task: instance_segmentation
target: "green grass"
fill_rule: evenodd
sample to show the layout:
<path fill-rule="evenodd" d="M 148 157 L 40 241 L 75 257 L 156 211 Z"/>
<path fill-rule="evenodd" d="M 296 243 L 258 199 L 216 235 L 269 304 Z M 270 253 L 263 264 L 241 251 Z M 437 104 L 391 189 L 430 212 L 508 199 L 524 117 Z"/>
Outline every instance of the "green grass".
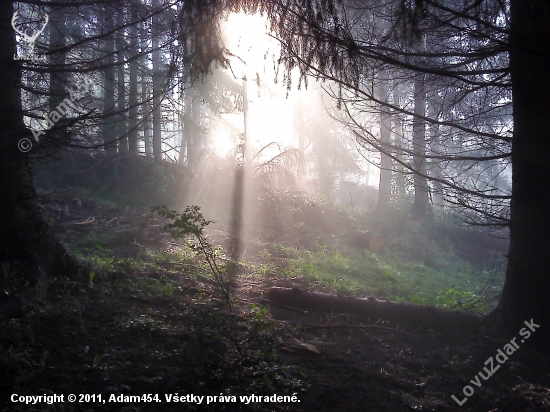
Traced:
<path fill-rule="evenodd" d="M 359 251 L 350 249 L 346 251 L 332 251 L 323 246 L 316 251 L 310 251 L 291 249 L 277 245 L 275 253 L 264 252 L 262 257 L 277 261 L 271 255 L 282 255 L 286 258 L 287 273 L 304 278 L 312 284 L 319 284 L 337 293 L 352 296 L 374 296 L 391 300 L 436 306 L 451 309 L 466 309 L 480 313 L 486 312 L 491 307 L 486 305 L 484 299 L 478 299 L 481 292 L 488 287 L 490 291 L 495 292 L 502 288 L 504 276 L 502 270 L 495 269 L 496 273 L 490 270 L 475 267 L 465 261 L 451 255 L 443 256 L 447 261 L 445 265 L 439 264 L 429 266 L 421 261 L 414 261 L 400 253 L 386 251 L 376 254 L 367 250 Z M 277 273 L 272 262 L 257 266 L 255 271 L 259 274 Z M 472 300 L 480 302 L 466 304 Z"/>

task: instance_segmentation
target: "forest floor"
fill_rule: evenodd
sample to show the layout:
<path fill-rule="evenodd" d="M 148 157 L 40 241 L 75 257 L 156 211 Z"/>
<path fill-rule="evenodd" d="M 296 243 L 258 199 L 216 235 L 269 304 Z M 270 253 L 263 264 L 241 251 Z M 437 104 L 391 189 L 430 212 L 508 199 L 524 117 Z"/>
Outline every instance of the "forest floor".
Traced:
<path fill-rule="evenodd" d="M 41 208 L 57 234 L 69 247 L 73 246 L 98 268 L 76 279 L 54 278 L 49 284 L 49 301 L 34 302 L 26 317 L 0 322 L 0 411 L 161 411 L 202 410 L 221 411 L 244 410 L 271 411 L 491 411 L 495 412 L 550 411 L 550 358 L 521 345 L 502 365 L 494 360 L 494 374 L 485 380 L 477 374 L 484 373 L 485 363 L 510 341 L 483 331 L 473 336 L 451 337 L 423 329 L 409 333 L 370 326 L 366 320 L 344 314 L 297 311 L 267 305 L 264 296 L 271 286 L 295 287 L 329 293 L 327 288 L 289 271 L 266 271 L 260 258 L 244 262 L 231 282 L 233 313 L 200 257 L 160 236 L 160 222 L 146 222 L 146 212 L 131 209 L 117 210 L 67 195 L 41 201 Z M 51 405 L 10 402 L 11 396 L 64 395 L 63 401 Z M 119 396 L 148 395 L 138 401 Z M 76 402 L 69 402 L 68 394 L 77 394 Z M 284 403 L 272 395 L 288 397 Z M 250 401 L 250 395 L 262 396 Z"/>

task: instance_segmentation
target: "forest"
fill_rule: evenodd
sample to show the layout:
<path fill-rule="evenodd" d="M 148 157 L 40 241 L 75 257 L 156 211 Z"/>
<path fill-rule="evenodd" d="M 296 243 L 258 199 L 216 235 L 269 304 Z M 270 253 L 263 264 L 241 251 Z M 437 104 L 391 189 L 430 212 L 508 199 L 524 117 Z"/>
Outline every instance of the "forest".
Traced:
<path fill-rule="evenodd" d="M 0 411 L 415 411 L 550 411 L 550 132 L 550 1 L 540 0 L 27 0 L 0 2 L 0 192 Z"/>

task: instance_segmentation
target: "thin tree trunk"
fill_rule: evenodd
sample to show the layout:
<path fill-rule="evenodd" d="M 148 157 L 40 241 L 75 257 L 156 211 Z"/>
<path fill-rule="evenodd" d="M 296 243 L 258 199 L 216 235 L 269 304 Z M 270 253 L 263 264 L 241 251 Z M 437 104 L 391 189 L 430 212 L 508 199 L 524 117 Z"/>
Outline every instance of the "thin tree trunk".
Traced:
<path fill-rule="evenodd" d="M 298 91 L 298 95 L 296 103 L 293 128 L 297 136 L 298 142 L 298 146 L 300 158 L 300 163 L 299 168 L 300 172 L 298 178 L 301 184 L 304 185 L 305 184 L 306 176 L 305 149 L 305 135 L 304 104 L 302 95 L 300 91 Z"/>
<path fill-rule="evenodd" d="M 435 155 L 442 155 L 443 150 L 440 142 L 441 136 L 440 128 L 438 124 L 430 124 L 429 128 L 430 134 L 430 150 Z M 433 203 L 436 208 L 441 209 L 443 206 L 443 187 L 441 183 L 437 181 L 433 181 Z M 430 163 L 429 173 L 432 178 L 442 179 L 441 160 L 432 160 Z M 438 114 L 433 101 L 430 101 L 428 107 L 428 116 L 432 119 L 437 120 Z"/>
<path fill-rule="evenodd" d="M 66 20 L 65 13 L 58 8 L 53 8 L 49 14 L 50 19 L 49 24 L 49 47 L 51 54 L 49 59 L 51 68 L 50 79 L 50 112 L 55 111 L 60 102 L 66 97 L 67 73 L 59 70 L 65 63 L 66 59 L 66 53 L 56 51 L 63 49 L 66 43 Z"/>
<path fill-rule="evenodd" d="M 195 98 L 194 93 L 191 88 L 188 92 L 190 94 L 186 98 L 186 109 L 187 123 L 186 127 L 187 149 L 186 153 L 187 155 L 187 161 L 188 169 L 191 173 L 194 171 L 195 163 L 195 145 L 196 141 L 195 130 L 195 126 L 193 120 L 193 103 Z"/>
<path fill-rule="evenodd" d="M 152 57 L 153 55 L 153 155 L 156 162 L 160 162 L 163 158 L 162 149 L 161 109 L 162 93 L 162 78 L 161 59 L 159 47 L 160 45 L 160 36 L 161 32 L 160 27 L 160 19 L 158 13 L 153 16 Z M 159 0 L 155 0 L 154 5 L 156 10 L 158 10 L 160 6 Z"/>
<path fill-rule="evenodd" d="M 125 51 L 125 40 L 124 31 L 122 28 L 117 34 L 116 48 L 117 52 L 117 111 L 119 112 L 117 116 L 117 133 L 119 140 L 119 153 L 128 153 L 129 148 L 128 143 L 128 139 L 126 103 L 125 76 L 125 69 L 124 65 L 126 52 Z M 121 7 L 116 14 L 117 27 L 120 27 L 124 25 L 124 7 Z"/>
<path fill-rule="evenodd" d="M 244 128 L 243 137 L 243 154 L 244 160 L 241 164 L 237 164 L 235 168 L 235 178 L 233 190 L 232 208 L 231 212 L 232 216 L 232 221 L 230 237 L 230 245 L 231 257 L 233 261 L 238 261 L 241 256 L 243 228 L 243 214 L 245 191 L 246 189 L 245 184 L 248 180 L 248 175 L 250 172 L 251 161 L 250 156 L 250 143 L 248 133 L 248 118 L 249 114 L 248 95 L 248 84 L 245 70 L 243 70 L 242 83 L 243 111 L 243 124 Z"/>
<path fill-rule="evenodd" d="M 249 115 L 248 82 L 246 73 L 243 73 L 242 83 L 243 103 L 243 110 L 244 142 L 244 154 L 245 162 L 244 160 L 245 176 L 250 169 L 251 165 L 251 145 L 249 133 Z"/>
<path fill-rule="evenodd" d="M 193 152 L 191 160 L 192 162 L 192 166 L 191 170 L 196 171 L 198 164 L 200 160 L 203 143 L 201 131 L 201 115 L 202 99 L 198 92 L 194 92 L 192 100 L 191 127 L 191 138 L 190 142 L 192 147 L 192 152 Z"/>
<path fill-rule="evenodd" d="M 510 223 L 510 246 L 506 279 L 501 300 L 497 309 L 500 328 L 516 335 L 531 319 L 540 326 L 529 340 L 548 352 L 550 345 L 550 311 L 548 307 L 550 292 L 550 220 L 548 214 L 550 203 L 550 168 L 549 164 L 550 154 L 550 78 L 548 74 L 550 59 L 548 48 L 550 41 L 550 26 L 546 18 L 550 13 L 550 3 L 538 0 L 511 0 L 510 68 L 511 72 L 514 121 L 514 132 L 512 144 L 512 193 Z"/>
<path fill-rule="evenodd" d="M 180 147 L 178 159 L 178 163 L 183 164 L 185 163 L 186 140 L 185 121 L 185 101 L 186 97 L 185 93 L 186 89 L 186 85 L 183 81 L 180 87 L 180 91 L 178 103 L 178 124 L 180 132 Z"/>
<path fill-rule="evenodd" d="M 394 118 L 396 146 L 400 149 L 405 149 L 405 142 L 403 126 L 403 121 L 400 113 L 396 113 Z M 397 173 L 396 174 L 396 183 L 399 198 L 404 198 L 406 191 L 406 187 L 405 168 L 400 162 L 396 166 Z M 402 95 L 401 91 L 401 87 L 396 81 L 393 89 L 394 105 L 401 108 L 401 99 Z M 404 163 L 404 159 L 402 151 L 398 151 L 395 156 L 398 159 Z"/>
<path fill-rule="evenodd" d="M 137 62 L 134 58 L 138 53 L 138 45 L 139 41 L 137 23 L 131 26 L 129 30 L 129 40 L 131 44 L 130 49 L 130 55 L 131 59 L 130 66 L 129 102 L 128 137 L 129 150 L 131 154 L 138 154 L 138 69 Z M 138 18 L 137 8 L 133 6 L 131 13 L 132 21 L 135 22 Z"/>
<path fill-rule="evenodd" d="M 144 52 L 147 48 L 147 35 L 146 24 L 142 22 L 140 29 L 140 47 L 143 54 L 141 76 L 141 101 L 142 99 L 141 109 L 143 121 L 143 132 L 145 156 L 148 158 L 152 158 L 152 146 L 151 125 L 149 97 L 149 88 L 147 79 L 150 77 L 148 70 L 149 64 L 149 54 Z"/>
<path fill-rule="evenodd" d="M 414 87 L 414 97 L 415 101 L 414 112 L 415 116 L 413 120 L 413 167 L 416 172 L 414 175 L 414 182 L 415 194 L 412 215 L 414 219 L 423 219 L 429 212 L 429 189 L 426 177 L 427 171 L 425 155 L 426 153 L 426 132 L 425 121 L 417 116 L 425 116 L 425 92 L 424 83 L 425 79 L 423 74 L 418 74 L 415 80 Z"/>
<path fill-rule="evenodd" d="M 192 142 L 192 129 L 193 129 L 191 116 L 192 106 L 192 99 L 191 87 L 189 83 L 187 83 L 185 89 L 185 99 L 183 112 L 182 117 L 182 121 L 183 125 L 182 130 L 182 139 L 180 153 L 180 162 L 183 163 L 186 159 L 188 168 L 191 172 L 190 158 Z"/>
<path fill-rule="evenodd" d="M 104 62 L 105 66 L 104 73 L 103 104 L 103 114 L 107 116 L 103 119 L 102 130 L 104 145 L 104 149 L 107 154 L 112 155 L 116 154 L 118 143 L 116 140 L 116 131 L 113 124 L 113 117 L 108 115 L 114 111 L 115 105 L 115 69 L 114 65 L 115 59 L 115 40 L 111 33 L 105 40 L 105 55 Z M 113 30 L 115 25 L 114 16 L 114 11 L 110 5 L 104 4 L 105 31 L 109 32 Z"/>
<path fill-rule="evenodd" d="M 392 162 L 390 156 L 383 151 L 380 151 L 380 174 L 377 209 L 377 213 L 380 214 L 386 212 L 389 205 L 391 194 L 392 170 Z M 388 150 L 391 143 L 391 119 L 389 111 L 386 107 L 380 106 L 380 143 L 383 150 Z M 388 85 L 389 79 L 385 69 L 381 69 L 378 76 L 377 89 L 378 99 L 384 102 L 388 102 L 389 94 L 389 89 Z"/>

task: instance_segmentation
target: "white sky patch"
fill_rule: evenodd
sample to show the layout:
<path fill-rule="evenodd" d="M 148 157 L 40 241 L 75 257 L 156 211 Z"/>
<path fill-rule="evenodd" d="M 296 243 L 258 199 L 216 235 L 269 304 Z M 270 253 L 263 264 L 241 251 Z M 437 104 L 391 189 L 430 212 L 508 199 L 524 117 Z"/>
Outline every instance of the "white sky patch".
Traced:
<path fill-rule="evenodd" d="M 266 18 L 258 15 L 247 15 L 243 13 L 230 15 L 227 22 L 222 23 L 222 33 L 227 48 L 238 57 L 231 58 L 231 70 L 226 70 L 229 74 L 235 76 L 235 81 L 241 84 L 243 75 L 247 76 L 248 84 L 249 123 L 248 136 L 254 147 L 255 151 L 272 142 L 276 142 L 284 148 L 296 145 L 293 134 L 294 100 L 290 97 L 286 99 L 286 89 L 280 84 L 274 84 L 273 58 L 278 56 L 279 50 L 279 44 L 267 34 Z M 229 152 L 234 148 L 236 136 L 231 136 L 230 128 L 219 125 L 214 132 L 215 145 L 219 154 L 223 155 Z M 223 119 L 228 122 L 241 134 L 244 130 L 243 112 L 236 114 L 223 115 Z M 259 88 L 256 82 L 257 73 L 261 79 Z M 265 154 L 276 154 L 272 151 Z"/>

